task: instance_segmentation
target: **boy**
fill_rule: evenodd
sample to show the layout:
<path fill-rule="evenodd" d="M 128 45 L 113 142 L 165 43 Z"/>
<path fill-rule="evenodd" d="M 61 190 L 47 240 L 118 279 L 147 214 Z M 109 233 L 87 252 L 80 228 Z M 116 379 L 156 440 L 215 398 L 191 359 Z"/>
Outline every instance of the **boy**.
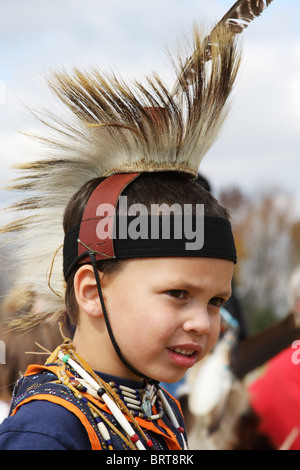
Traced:
<path fill-rule="evenodd" d="M 109 81 L 97 73 L 85 75 L 76 70 L 73 76 L 65 74 L 57 75 L 51 86 L 76 117 L 74 125 L 57 120 L 54 126 L 66 140 L 50 142 L 59 152 L 50 158 L 22 166 L 29 172 L 17 188 L 30 191 L 30 196 L 17 207 L 34 212 L 32 219 L 15 221 L 5 231 L 24 230 L 19 282 L 24 283 L 43 299 L 42 309 L 16 321 L 23 328 L 53 319 L 65 308 L 75 331 L 72 341 L 68 339 L 51 354 L 44 367 L 31 365 L 15 388 L 10 417 L 0 426 L 0 449 L 127 449 L 174 450 L 187 449 L 183 418 L 177 401 L 160 388 L 159 381 L 172 382 L 180 380 L 188 369 L 205 356 L 215 343 L 219 334 L 220 307 L 231 295 L 231 282 L 236 255 L 228 213 L 197 181 L 196 177 L 201 159 L 215 139 L 226 112 L 225 105 L 236 76 L 239 58 L 232 36 L 221 28 L 212 42 L 218 44 L 218 50 L 210 54 L 210 66 L 206 67 L 207 43 L 200 41 L 199 34 L 195 31 L 192 75 L 181 65 L 176 96 L 170 94 L 159 78 L 148 79 L 148 87 L 136 83 L 132 89 L 112 76 Z M 64 283 L 57 262 L 57 248 L 62 242 L 60 225 L 63 211 L 64 239 L 63 261 Z M 45 292 L 43 280 L 51 255 L 56 250 L 50 270 L 49 283 L 52 292 Z M 35 267 L 29 273 L 29 263 Z"/>

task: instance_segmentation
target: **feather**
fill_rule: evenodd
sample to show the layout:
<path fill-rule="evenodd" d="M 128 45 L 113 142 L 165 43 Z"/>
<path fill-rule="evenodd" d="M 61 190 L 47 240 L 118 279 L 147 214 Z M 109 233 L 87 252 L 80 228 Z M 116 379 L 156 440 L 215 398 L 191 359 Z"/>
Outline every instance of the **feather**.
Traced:
<path fill-rule="evenodd" d="M 21 327 L 31 326 L 45 317 L 54 318 L 64 310 L 64 295 L 65 287 L 62 270 L 62 250 L 58 251 L 64 240 L 62 225 L 63 213 L 70 198 L 90 179 L 119 172 L 156 171 L 174 170 L 183 172 L 196 177 L 202 159 L 216 139 L 228 111 L 228 99 L 235 81 L 240 61 L 240 52 L 237 44 L 225 28 L 219 28 L 214 34 L 214 39 L 219 45 L 218 51 L 213 51 L 209 65 L 205 61 L 205 44 L 199 30 L 195 27 L 191 47 L 193 51 L 195 73 L 191 82 L 185 74 L 183 68 L 187 54 L 185 50 L 172 59 L 176 78 L 180 76 L 180 96 L 174 96 L 156 72 L 143 81 L 130 84 L 113 74 L 105 75 L 94 69 L 86 73 L 75 68 L 71 74 L 65 71 L 53 73 L 48 82 L 51 89 L 68 111 L 67 117 L 58 117 L 50 113 L 34 113 L 48 129 L 48 136 L 33 136 L 48 150 L 44 158 L 16 166 L 23 175 L 10 185 L 10 189 L 20 191 L 24 197 L 10 208 L 19 216 L 2 229 L 0 233 L 17 235 L 13 243 L 14 256 L 18 261 L 16 285 L 32 290 L 43 300 L 40 314 L 34 312 L 28 318 L 28 325 L 23 318 Z"/>
<path fill-rule="evenodd" d="M 217 46 L 215 34 L 220 28 L 226 27 L 230 33 L 234 36 L 243 32 L 248 27 L 249 23 L 259 16 L 272 2 L 274 0 L 238 0 L 228 11 L 211 31 L 204 39 L 205 49 L 206 50 L 205 59 L 207 61 L 211 59 L 212 49 Z M 187 61 L 183 69 L 184 70 L 183 74 L 191 80 L 194 73 L 194 56 L 192 55 Z M 179 84 L 180 80 L 175 83 L 173 90 L 173 94 L 175 95 L 179 93 L 180 88 Z"/>
<path fill-rule="evenodd" d="M 221 24 L 226 24 L 232 32 L 234 34 L 238 34 L 248 27 L 249 23 L 259 16 L 260 16 L 263 11 L 271 4 L 273 0 L 238 0 L 228 11 L 223 17 L 220 21 L 216 27 L 217 27 Z"/>

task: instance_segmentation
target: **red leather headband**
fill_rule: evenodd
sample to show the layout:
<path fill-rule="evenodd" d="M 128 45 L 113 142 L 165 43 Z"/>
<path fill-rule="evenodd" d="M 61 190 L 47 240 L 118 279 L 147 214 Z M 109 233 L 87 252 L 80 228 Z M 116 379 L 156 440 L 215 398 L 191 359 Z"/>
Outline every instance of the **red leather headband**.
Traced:
<path fill-rule="evenodd" d="M 81 222 L 79 235 L 78 248 L 78 256 L 83 255 L 87 250 L 97 252 L 97 260 L 104 259 L 113 258 L 115 257 L 112 233 L 108 233 L 106 238 L 102 240 L 97 237 L 97 225 L 103 217 L 101 214 L 97 215 L 97 210 L 101 204 L 110 204 L 115 208 L 118 202 L 119 197 L 128 184 L 139 176 L 140 173 L 120 173 L 108 177 L 98 185 L 91 195 L 86 206 Z M 86 262 L 86 258 L 82 258 L 81 262 Z"/>

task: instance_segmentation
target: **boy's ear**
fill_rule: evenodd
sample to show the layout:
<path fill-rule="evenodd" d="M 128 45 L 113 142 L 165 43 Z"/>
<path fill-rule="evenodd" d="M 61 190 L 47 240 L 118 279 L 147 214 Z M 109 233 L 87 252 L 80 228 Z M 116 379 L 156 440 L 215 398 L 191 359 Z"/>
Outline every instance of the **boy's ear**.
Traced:
<path fill-rule="evenodd" d="M 93 267 L 90 265 L 82 265 L 77 271 L 74 278 L 74 291 L 75 295 L 79 308 L 89 315 L 95 318 L 102 316 L 102 310 L 100 301 L 95 277 Z M 99 272 L 100 280 L 103 273 Z"/>

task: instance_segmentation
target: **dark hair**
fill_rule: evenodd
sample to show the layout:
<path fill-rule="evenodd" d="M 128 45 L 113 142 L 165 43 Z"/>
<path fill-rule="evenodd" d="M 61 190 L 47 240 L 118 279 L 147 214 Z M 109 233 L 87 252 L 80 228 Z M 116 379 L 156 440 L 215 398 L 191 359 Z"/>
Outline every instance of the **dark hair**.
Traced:
<path fill-rule="evenodd" d="M 128 205 L 139 204 L 144 204 L 149 211 L 152 204 L 166 204 L 170 206 L 178 203 L 182 208 L 184 204 L 192 204 L 194 211 L 197 204 L 204 204 L 204 214 L 208 216 L 220 217 L 229 220 L 229 215 L 227 210 L 221 206 L 211 193 L 204 188 L 198 181 L 181 174 L 168 172 L 162 172 L 160 173 L 145 173 L 141 175 L 127 186 L 122 195 L 127 196 L 127 201 Z M 72 197 L 67 206 L 65 211 L 63 223 L 64 232 L 66 233 L 76 225 L 80 223 L 88 200 L 92 193 L 104 178 L 96 178 L 89 181 Z M 78 308 L 74 291 L 74 277 L 76 272 L 76 268 L 68 279 L 66 287 L 65 301 L 67 310 L 71 324 L 77 324 Z M 105 273 L 120 269 L 123 264 L 127 260 L 105 260 L 98 263 L 98 269 Z"/>

